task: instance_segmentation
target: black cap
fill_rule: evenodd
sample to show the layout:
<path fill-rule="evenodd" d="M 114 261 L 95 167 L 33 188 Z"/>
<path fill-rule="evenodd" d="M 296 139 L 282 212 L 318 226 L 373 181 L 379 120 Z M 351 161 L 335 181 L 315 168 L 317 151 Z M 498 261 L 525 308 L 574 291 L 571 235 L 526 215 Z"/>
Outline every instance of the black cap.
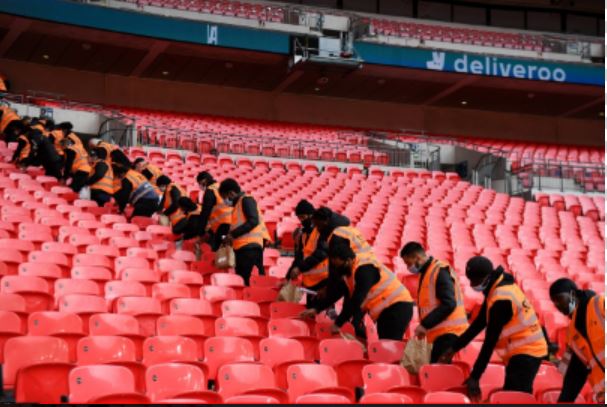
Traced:
<path fill-rule="evenodd" d="M 311 215 L 314 213 L 315 209 L 313 205 L 308 201 L 304 199 L 302 199 L 297 205 L 295 209 L 296 216 L 297 215 Z"/>
<path fill-rule="evenodd" d="M 492 273 L 494 269 L 492 262 L 488 258 L 481 256 L 477 256 L 472 258 L 467 262 L 466 269 L 466 275 L 468 279 L 477 281 L 484 278 L 488 275 Z"/>

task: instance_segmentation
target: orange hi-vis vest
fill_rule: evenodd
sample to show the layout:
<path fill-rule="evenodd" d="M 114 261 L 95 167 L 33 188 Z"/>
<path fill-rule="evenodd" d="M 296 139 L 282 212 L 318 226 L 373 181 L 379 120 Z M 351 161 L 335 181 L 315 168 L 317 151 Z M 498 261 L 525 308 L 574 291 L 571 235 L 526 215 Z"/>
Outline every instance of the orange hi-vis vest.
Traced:
<path fill-rule="evenodd" d="M 111 152 L 117 149 L 118 149 L 118 147 L 112 144 L 102 141 L 100 141 L 97 145 L 96 147 L 101 148 L 102 148 L 106 151 L 107 155 L 107 159 L 111 161 Z"/>
<path fill-rule="evenodd" d="M 84 148 L 84 146 L 81 139 L 73 132 L 70 132 L 66 137 L 72 141 L 74 142 L 74 144 L 81 146 Z"/>
<path fill-rule="evenodd" d="M 90 186 L 91 189 L 96 190 L 100 190 L 105 192 L 111 195 L 113 195 L 115 191 L 115 182 L 112 169 L 111 164 L 109 160 L 105 160 L 104 163 L 109 167 L 102 178 L 94 184 Z M 91 174 L 94 174 L 94 167 L 91 171 Z"/>
<path fill-rule="evenodd" d="M 348 288 L 351 297 L 355 289 L 355 276 L 361 266 L 366 265 L 374 265 L 380 272 L 380 279 L 370 290 L 363 302 L 361 306 L 362 311 L 367 312 L 372 320 L 376 321 L 385 309 L 398 302 L 414 302 L 408 290 L 390 270 L 378 260 L 372 252 L 369 253 L 357 254 L 352 267 L 352 274 L 344 280 Z"/>
<path fill-rule="evenodd" d="M 238 237 L 233 240 L 233 249 L 236 250 L 250 244 L 256 244 L 264 248 L 264 240 L 271 241 L 270 236 L 260 211 L 258 206 L 257 208 L 259 224 L 247 233 Z M 245 197 L 252 197 L 249 195 L 243 195 L 238 201 L 232 213 L 231 226 L 231 231 L 242 225 L 246 222 L 246 217 L 243 210 L 242 203 Z"/>
<path fill-rule="evenodd" d="M 229 224 L 231 221 L 233 211 L 232 207 L 226 204 L 219 193 L 219 187 L 218 183 L 214 183 L 208 187 L 213 193 L 215 197 L 216 201 L 215 205 L 214 205 L 208 220 L 208 227 L 211 231 L 215 233 L 221 224 Z"/>
<path fill-rule="evenodd" d="M 19 115 L 11 108 L 7 106 L 0 106 L 0 110 L 3 112 L 2 117 L 0 121 L 0 133 L 3 133 L 6 128 L 11 121 L 20 119 Z"/>
<path fill-rule="evenodd" d="M 48 136 L 49 132 L 46 129 L 42 123 L 38 123 L 30 127 L 33 129 L 39 130 L 44 136 Z"/>
<path fill-rule="evenodd" d="M 70 170 L 72 174 L 78 171 L 82 171 L 87 173 L 87 174 L 91 172 L 91 167 L 88 161 L 88 155 L 83 145 L 81 144 L 73 144 L 67 148 L 75 152 L 75 157 Z"/>
<path fill-rule="evenodd" d="M 305 287 L 313 287 L 328 278 L 329 274 L 329 259 L 327 258 L 308 271 L 302 272 L 302 282 Z M 303 243 L 303 257 L 304 259 L 312 255 L 312 254 L 316 249 L 320 233 L 317 228 L 313 228 L 309 235 L 302 234 L 301 238 Z"/>
<path fill-rule="evenodd" d="M 419 312 L 420 322 L 429 314 L 441 304 L 436 295 L 436 285 L 440 270 L 448 266 L 450 276 L 454 284 L 454 291 L 456 302 L 456 307 L 447 318 L 437 325 L 432 328 L 427 330 L 427 341 L 431 343 L 438 337 L 447 333 L 451 334 L 460 335 L 468 328 L 468 321 L 464 305 L 464 300 L 461 288 L 457 277 L 449 265 L 437 259 L 433 259 L 431 263 L 419 283 L 417 303 Z"/>
<path fill-rule="evenodd" d="M 62 144 L 61 146 L 61 142 L 64 138 L 62 130 L 57 129 L 52 131 L 48 134 L 49 138 L 52 135 L 54 138 L 54 145 L 57 152 L 60 156 L 64 156 L 64 150 Z"/>
<path fill-rule="evenodd" d="M 348 226 L 346 227 L 339 227 L 335 228 L 328 240 L 330 242 L 332 236 L 338 236 L 349 240 L 351 248 L 356 255 L 360 254 L 371 253 L 372 249 L 359 230 L 353 227 Z"/>
<path fill-rule="evenodd" d="M 578 308 L 575 309 L 570 323 L 568 329 L 568 347 L 570 351 L 574 352 L 590 371 L 588 379 L 596 400 L 597 395 L 605 392 L 605 295 L 595 295 L 587 302 L 586 317 L 587 339 L 575 328 L 575 324 Z"/>
<path fill-rule="evenodd" d="M 547 342 L 534 309 L 525 296 L 521 289 L 515 284 L 500 286 L 497 285 L 504 279 L 502 274 L 492 286 L 487 296 L 487 321 L 489 321 L 489 316 L 492 305 L 497 301 L 502 300 L 507 300 L 511 302 L 513 317 L 503 328 L 495 350 L 502 359 L 506 365 L 511 357 L 516 355 L 523 354 L 540 358 L 545 357 L 548 353 Z"/>
<path fill-rule="evenodd" d="M 150 163 L 146 163 L 144 170 L 146 169 L 152 174 L 152 178 L 149 181 L 156 185 L 156 182 L 159 177 L 163 175 L 162 171 L 156 166 Z M 185 193 L 184 196 L 186 196 Z"/>
<path fill-rule="evenodd" d="M 158 199 L 158 196 L 155 191 L 153 187 L 147 179 L 141 174 L 133 170 L 128 170 L 126 175 L 126 179 L 130 182 L 132 186 L 132 190 L 129 199 L 130 203 L 134 205 L 141 199 Z"/>
<path fill-rule="evenodd" d="M 5 79 L 1 77 L 0 78 L 0 92 L 7 92 L 7 88 L 5 83 Z"/>
<path fill-rule="evenodd" d="M 165 210 L 169 208 L 173 204 L 171 196 L 171 191 L 174 186 L 179 190 L 181 196 L 187 196 L 184 190 L 178 185 L 174 183 L 170 183 L 167 187 L 164 193 L 163 200 L 163 209 Z M 168 216 L 172 226 L 175 226 L 178 222 L 182 220 L 186 217 L 182 210 L 178 207 L 173 213 Z"/>
<path fill-rule="evenodd" d="M 18 140 L 21 140 L 25 142 L 25 146 L 23 148 L 20 152 L 18 159 L 18 161 L 22 161 L 28 158 L 31 152 L 31 143 L 27 136 L 23 134 L 18 137 Z"/>

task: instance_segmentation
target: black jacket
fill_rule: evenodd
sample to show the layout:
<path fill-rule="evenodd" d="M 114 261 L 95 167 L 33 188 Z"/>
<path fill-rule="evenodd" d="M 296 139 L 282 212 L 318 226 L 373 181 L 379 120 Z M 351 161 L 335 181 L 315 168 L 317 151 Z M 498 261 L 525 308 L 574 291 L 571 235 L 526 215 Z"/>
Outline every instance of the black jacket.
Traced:
<path fill-rule="evenodd" d="M 503 328 L 513 317 L 511 300 L 499 300 L 494 302 L 489 312 L 489 319 L 487 322 L 487 296 L 491 288 L 497 279 L 502 275 L 504 276 L 503 280 L 497 286 L 503 286 L 515 284 L 514 277 L 506 272 L 500 265 L 495 271 L 487 287 L 483 293 L 485 298 L 476 319 L 472 322 L 468 328 L 458 339 L 454 346 L 454 350 L 457 351 L 468 345 L 482 330 L 486 328 L 485 339 L 471 373 L 469 377 L 480 379 L 490 361 L 493 352 L 497 344 Z"/>
<path fill-rule="evenodd" d="M 201 230 L 200 233 L 203 234 L 207 227 L 208 221 L 213 209 L 217 202 L 215 194 L 212 190 L 207 187 L 203 196 L 201 213 L 200 216 L 199 226 Z M 209 185 L 215 184 L 217 182 L 213 182 Z"/>
<path fill-rule="evenodd" d="M 320 232 L 316 248 L 314 252 L 309 256 L 305 258 L 302 258 L 297 267 L 304 273 L 310 270 L 323 261 L 328 258 L 329 248 L 328 239 L 329 237 L 337 227 L 341 227 L 350 226 L 350 220 L 346 217 L 335 212 L 332 211 L 328 227 L 324 230 Z"/>
<path fill-rule="evenodd" d="M 95 164 L 93 171 L 93 174 L 89 176 L 88 181 L 87 179 L 86 185 L 92 185 L 100 181 L 105 175 L 109 169 L 109 167 L 106 162 L 102 161 L 100 161 Z"/>

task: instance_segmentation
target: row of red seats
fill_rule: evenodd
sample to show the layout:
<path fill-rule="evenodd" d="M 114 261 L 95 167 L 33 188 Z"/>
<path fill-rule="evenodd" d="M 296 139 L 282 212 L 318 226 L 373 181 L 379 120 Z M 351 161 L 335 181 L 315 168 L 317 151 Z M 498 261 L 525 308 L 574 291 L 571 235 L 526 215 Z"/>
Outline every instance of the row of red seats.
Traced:
<path fill-rule="evenodd" d="M 353 403 L 356 385 L 365 390 L 361 404 L 372 400 L 398 401 L 396 395 L 405 396 L 401 401 L 412 402 L 467 402 L 462 385 L 467 373 L 458 365 L 423 365 L 418 375 L 411 375 L 398 364 L 379 363 L 361 359 L 362 349 L 359 344 L 341 339 L 329 339 L 321 342 L 322 353 L 332 358 L 319 365 L 306 360 L 302 346 L 294 339 L 275 337 L 263 338 L 259 347 L 260 358 L 255 358 L 252 344 L 245 338 L 215 336 L 206 340 L 204 358 L 198 357 L 193 339 L 181 336 L 158 336 L 144 339 L 142 358 L 138 358 L 135 343 L 127 337 L 108 335 L 81 336 L 76 343 L 76 359 L 71 359 L 66 333 L 59 332 L 54 336 L 35 335 L 16 336 L 7 340 L 5 346 L 5 385 L 15 389 L 17 402 L 55 402 L 68 393 L 70 403 L 92 402 L 103 396 L 106 403 L 119 403 L 125 399 L 157 402 L 164 399 L 185 398 L 217 403 L 238 395 L 256 395 L 269 397 L 282 403 L 291 402 L 302 403 L 302 396 L 316 394 L 311 399 L 324 395 L 344 398 L 342 403 Z M 562 377 L 553 365 L 542 365 L 535 381 L 535 395 L 501 392 L 505 373 L 504 366 L 490 364 L 480 383 L 483 397 L 493 402 L 500 400 L 514 402 L 555 399 Z"/>
<path fill-rule="evenodd" d="M 426 40 L 474 45 L 499 48 L 505 48 L 541 52 L 551 52 L 550 46 L 544 46 L 542 37 L 534 34 L 514 33 L 481 29 L 474 29 L 459 27 L 440 25 L 434 25 L 408 22 L 404 22 L 382 19 L 371 19 L 371 32 L 380 35 L 395 36 L 422 40 Z"/>
<path fill-rule="evenodd" d="M 276 6 L 225 0 L 122 0 L 130 3 L 134 3 L 140 6 L 152 6 L 185 10 L 199 13 L 212 14 L 250 19 L 275 22 L 279 23 L 284 22 L 284 12 L 283 8 Z"/>

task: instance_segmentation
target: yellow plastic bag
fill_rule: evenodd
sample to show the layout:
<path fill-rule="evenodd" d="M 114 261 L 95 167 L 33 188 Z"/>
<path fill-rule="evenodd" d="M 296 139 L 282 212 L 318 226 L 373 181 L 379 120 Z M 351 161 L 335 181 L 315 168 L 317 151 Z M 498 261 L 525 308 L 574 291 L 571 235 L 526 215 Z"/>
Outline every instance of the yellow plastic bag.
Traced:
<path fill-rule="evenodd" d="M 430 362 L 431 352 L 432 345 L 427 342 L 425 338 L 423 339 L 412 338 L 407 342 L 401 361 L 401 365 L 410 373 L 417 374 L 421 366 Z"/>
<path fill-rule="evenodd" d="M 299 303 L 303 295 L 303 293 L 299 290 L 298 290 L 297 286 L 288 281 L 281 289 L 279 293 L 276 302 L 286 302 Z"/>

